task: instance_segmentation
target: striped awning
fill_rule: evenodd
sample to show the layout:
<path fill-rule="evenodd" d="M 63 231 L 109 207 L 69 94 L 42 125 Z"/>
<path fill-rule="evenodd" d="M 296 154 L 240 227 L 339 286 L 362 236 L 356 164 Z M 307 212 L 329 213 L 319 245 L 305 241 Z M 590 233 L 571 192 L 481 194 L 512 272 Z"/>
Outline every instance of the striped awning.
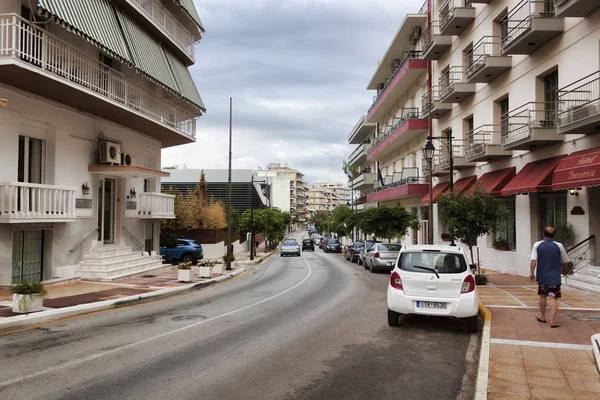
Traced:
<path fill-rule="evenodd" d="M 187 67 L 178 59 L 165 50 L 164 52 L 168 60 L 177 83 L 179 87 L 179 91 L 184 98 L 206 112 L 206 109 L 202 99 L 197 89 L 193 79 Z"/>
<path fill-rule="evenodd" d="M 172 0 L 181 7 L 184 12 L 196 23 L 201 32 L 206 32 L 203 26 L 194 4 L 193 0 Z"/>
<path fill-rule="evenodd" d="M 144 75 L 156 83 L 165 87 L 179 94 L 180 92 L 164 52 L 161 46 L 154 37 L 143 28 L 127 14 L 117 7 L 115 7 L 116 13 L 123 30 L 127 42 L 132 55 L 135 67 Z"/>
<path fill-rule="evenodd" d="M 49 18 L 81 36 L 112 56 L 123 62 L 132 63 L 123 35 L 121 31 L 110 0 L 38 0 L 38 13 Z"/>

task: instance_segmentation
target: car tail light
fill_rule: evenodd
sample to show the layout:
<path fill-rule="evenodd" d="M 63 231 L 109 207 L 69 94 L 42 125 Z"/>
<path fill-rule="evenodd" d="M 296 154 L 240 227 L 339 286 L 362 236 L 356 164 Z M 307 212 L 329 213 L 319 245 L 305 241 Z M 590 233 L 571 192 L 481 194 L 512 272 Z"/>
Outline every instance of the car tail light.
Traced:
<path fill-rule="evenodd" d="M 475 281 L 473 275 L 469 274 L 470 275 L 467 275 L 463 282 L 461 292 L 461 294 L 469 293 L 474 291 L 475 289 Z"/>
<path fill-rule="evenodd" d="M 374 255 L 375 258 L 380 258 L 380 253 L 378 252 L 377 251 Z"/>
<path fill-rule="evenodd" d="M 403 290 L 403 288 L 401 278 L 398 272 L 394 271 L 391 276 L 390 281 L 390 285 L 394 288 L 399 290 Z"/>
<path fill-rule="evenodd" d="M 196 243 L 194 243 L 191 245 L 195 248 L 200 248 L 201 246 Z"/>
<path fill-rule="evenodd" d="M 360 250 L 355 250 L 355 254 L 360 254 Z"/>

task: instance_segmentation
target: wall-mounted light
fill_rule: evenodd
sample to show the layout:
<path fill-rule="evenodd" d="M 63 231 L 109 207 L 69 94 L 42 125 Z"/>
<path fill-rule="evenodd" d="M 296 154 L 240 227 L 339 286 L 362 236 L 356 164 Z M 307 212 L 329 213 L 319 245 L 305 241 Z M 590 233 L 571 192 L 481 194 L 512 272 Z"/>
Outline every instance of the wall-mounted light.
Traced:
<path fill-rule="evenodd" d="M 0 99 L 0 108 L 6 107 L 6 105 L 8 101 L 8 100 L 1 98 Z"/>
<path fill-rule="evenodd" d="M 85 195 L 89 195 L 90 189 L 88 185 L 88 182 L 84 182 L 84 183 L 81 188 L 82 188 L 82 194 Z"/>
<path fill-rule="evenodd" d="M 135 188 L 131 188 L 130 193 L 130 197 L 132 198 L 136 198 L 137 193 L 136 192 Z"/>
<path fill-rule="evenodd" d="M 574 189 L 570 189 L 569 191 L 570 195 L 575 196 L 579 196 L 579 191 L 582 189 L 578 187 L 579 188 Z"/>

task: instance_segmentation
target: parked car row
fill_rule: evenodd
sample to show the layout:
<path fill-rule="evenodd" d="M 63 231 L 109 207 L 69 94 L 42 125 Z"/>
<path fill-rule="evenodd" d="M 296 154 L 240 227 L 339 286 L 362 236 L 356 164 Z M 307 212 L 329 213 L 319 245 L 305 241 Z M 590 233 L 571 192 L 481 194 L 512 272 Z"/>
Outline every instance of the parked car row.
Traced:
<path fill-rule="evenodd" d="M 342 253 L 342 247 L 341 243 L 339 239 L 328 237 L 323 236 L 316 233 L 312 233 L 311 238 L 318 247 L 327 253 L 331 252 L 336 253 Z"/>
<path fill-rule="evenodd" d="M 368 240 L 366 241 L 355 242 L 346 248 L 344 253 L 345 259 L 352 262 L 356 262 L 360 265 L 364 265 L 364 269 L 369 269 L 373 274 L 379 270 L 383 270 L 392 271 L 399 253 L 402 247 L 401 243 L 383 243 L 379 241 Z"/>

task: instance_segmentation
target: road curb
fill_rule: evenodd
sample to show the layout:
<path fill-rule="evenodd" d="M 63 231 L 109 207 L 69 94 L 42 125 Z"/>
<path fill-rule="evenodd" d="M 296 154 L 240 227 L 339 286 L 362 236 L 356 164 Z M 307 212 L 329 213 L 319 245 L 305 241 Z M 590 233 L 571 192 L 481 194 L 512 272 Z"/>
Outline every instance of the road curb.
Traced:
<path fill-rule="evenodd" d="M 39 313 L 25 314 L 5 318 L 0 321 L 0 332 L 18 329 L 28 326 L 33 325 L 56 321 L 62 319 L 105 310 L 145 303 L 181 294 L 186 292 L 199 290 L 233 278 L 245 272 L 246 268 L 241 266 L 230 274 L 220 276 L 212 279 L 179 287 L 160 290 L 113 300 L 109 300 L 44 311 Z"/>
<path fill-rule="evenodd" d="M 476 386 L 475 389 L 475 400 L 486 400 L 488 392 L 489 376 L 491 329 L 491 324 L 492 316 L 490 312 L 480 300 L 479 303 L 479 314 L 484 320 L 479 358 Z"/>

